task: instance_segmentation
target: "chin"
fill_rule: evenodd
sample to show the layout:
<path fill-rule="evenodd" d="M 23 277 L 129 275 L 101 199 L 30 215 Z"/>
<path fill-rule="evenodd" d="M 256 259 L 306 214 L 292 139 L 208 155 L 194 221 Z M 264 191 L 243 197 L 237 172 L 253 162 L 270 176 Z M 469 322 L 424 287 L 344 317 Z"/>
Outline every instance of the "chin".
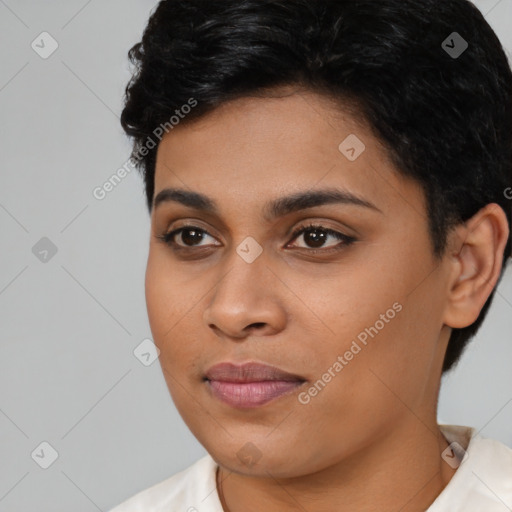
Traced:
<path fill-rule="evenodd" d="M 291 478 L 303 476 L 309 473 L 309 469 L 308 456 L 301 457 L 301 455 L 296 453 L 297 445 L 293 442 L 288 446 L 281 440 L 276 439 L 277 443 L 272 443 L 265 439 L 266 434 L 260 440 L 236 442 L 233 437 L 224 446 L 217 444 L 211 447 L 207 444 L 202 444 L 218 464 L 229 471 L 239 474 L 249 476 L 267 478 L 271 476 L 275 478 Z"/>

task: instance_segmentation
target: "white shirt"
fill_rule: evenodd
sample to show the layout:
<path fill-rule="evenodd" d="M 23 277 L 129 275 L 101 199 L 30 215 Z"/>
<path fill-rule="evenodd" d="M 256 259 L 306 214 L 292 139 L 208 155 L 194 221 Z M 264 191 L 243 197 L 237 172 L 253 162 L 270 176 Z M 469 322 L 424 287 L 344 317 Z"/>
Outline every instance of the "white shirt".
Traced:
<path fill-rule="evenodd" d="M 449 482 L 426 512 L 506 512 L 512 510 L 512 449 L 500 442 L 478 435 L 475 428 L 451 425 L 439 425 L 441 431 L 449 443 L 458 443 L 466 453 L 460 451 L 458 445 L 451 445 L 455 452 L 446 451 L 446 460 L 457 469 Z M 159 483 L 136 494 L 108 512 L 224 512 L 216 489 L 216 476 L 217 464 L 210 455 L 206 455 L 184 470 Z"/>

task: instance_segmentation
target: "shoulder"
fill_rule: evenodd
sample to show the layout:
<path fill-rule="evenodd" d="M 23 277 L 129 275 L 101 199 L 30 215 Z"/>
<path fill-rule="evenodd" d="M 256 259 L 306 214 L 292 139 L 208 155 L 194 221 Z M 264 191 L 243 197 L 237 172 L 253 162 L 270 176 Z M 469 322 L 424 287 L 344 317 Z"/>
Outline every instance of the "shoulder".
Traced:
<path fill-rule="evenodd" d="M 469 512 L 485 510 L 489 512 L 498 512 L 512 506 L 512 449 L 499 441 L 481 436 L 475 428 L 450 425 L 441 425 L 441 430 L 450 443 L 458 443 L 454 447 L 455 451 L 459 450 L 461 459 L 455 473 L 450 481 L 427 512 L 462 511 Z"/>
<path fill-rule="evenodd" d="M 216 486 L 216 474 L 217 464 L 210 455 L 206 455 L 184 470 L 153 486 L 141 491 L 108 512 L 165 512 L 173 510 L 179 510 L 185 512 L 223 512 L 218 496 Z"/>

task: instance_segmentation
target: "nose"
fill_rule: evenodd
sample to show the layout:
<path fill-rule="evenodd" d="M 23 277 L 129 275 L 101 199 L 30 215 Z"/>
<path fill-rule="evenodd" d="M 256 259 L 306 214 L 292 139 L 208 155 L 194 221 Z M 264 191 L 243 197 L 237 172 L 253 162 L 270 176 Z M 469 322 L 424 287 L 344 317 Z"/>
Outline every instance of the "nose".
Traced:
<path fill-rule="evenodd" d="M 262 255 L 250 264 L 245 261 L 235 253 L 231 259 L 229 268 L 219 280 L 215 287 L 210 301 L 203 314 L 203 320 L 217 335 L 235 339 L 243 339 L 249 336 L 263 336 L 275 334 L 285 328 L 286 312 L 283 299 L 280 294 L 283 286 L 272 271 L 268 268 L 266 260 Z"/>

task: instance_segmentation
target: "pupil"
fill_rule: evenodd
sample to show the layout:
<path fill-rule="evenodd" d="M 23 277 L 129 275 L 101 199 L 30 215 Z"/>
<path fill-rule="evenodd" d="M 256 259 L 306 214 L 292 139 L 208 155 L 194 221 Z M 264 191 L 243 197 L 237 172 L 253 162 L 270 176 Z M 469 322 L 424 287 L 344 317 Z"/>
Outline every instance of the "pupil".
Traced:
<path fill-rule="evenodd" d="M 314 248 L 315 247 L 321 247 L 325 241 L 326 233 L 322 231 L 315 229 L 316 230 L 311 230 L 305 233 L 306 243 L 312 243 Z"/>
<path fill-rule="evenodd" d="M 200 242 L 203 237 L 203 233 L 200 231 L 192 229 L 185 229 L 181 234 L 183 242 L 187 244 L 193 245 L 195 241 Z M 188 234 L 192 233 L 192 236 L 187 236 L 187 232 Z"/>

